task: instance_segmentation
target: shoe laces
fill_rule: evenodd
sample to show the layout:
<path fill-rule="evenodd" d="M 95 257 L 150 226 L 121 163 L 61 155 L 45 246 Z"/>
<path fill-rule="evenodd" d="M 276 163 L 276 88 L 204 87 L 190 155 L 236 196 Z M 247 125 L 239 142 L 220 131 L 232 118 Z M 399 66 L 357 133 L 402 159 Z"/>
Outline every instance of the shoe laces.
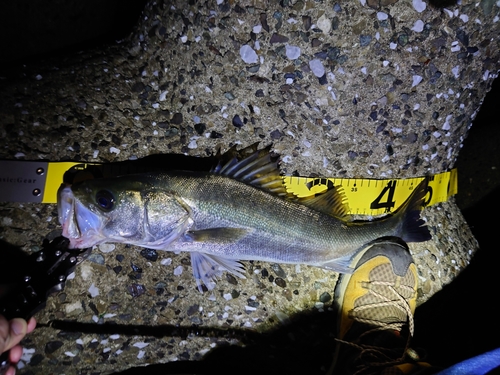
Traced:
<path fill-rule="evenodd" d="M 364 283 L 370 294 L 377 298 L 378 301 L 373 303 L 357 306 L 350 312 L 351 316 L 355 321 L 381 327 L 383 329 L 392 329 L 400 331 L 405 324 L 408 324 L 410 336 L 413 336 L 414 332 L 414 323 L 413 314 L 410 306 L 407 300 L 401 293 L 412 295 L 414 292 L 413 288 L 407 285 L 396 285 L 392 282 L 375 280 L 368 283 Z M 393 307 L 401 311 L 407 316 L 407 321 L 401 321 L 388 323 L 377 319 L 371 318 L 367 314 L 363 314 L 368 310 L 379 309 L 387 307 Z M 389 292 L 388 295 L 383 294 L 377 291 L 373 286 L 386 286 L 385 290 Z M 400 289 L 399 292 L 396 288 Z"/>
<path fill-rule="evenodd" d="M 412 311 L 408 301 L 404 296 L 411 296 L 415 292 L 413 288 L 407 285 L 386 281 L 375 280 L 368 282 L 363 282 L 363 287 L 368 290 L 370 303 L 365 303 L 355 307 L 349 312 L 349 316 L 354 320 L 353 325 L 360 322 L 366 329 L 358 337 L 356 342 L 335 339 L 340 343 L 346 344 L 357 349 L 359 353 L 354 361 L 360 365 L 354 374 L 365 374 L 367 369 L 371 369 L 378 373 L 385 367 L 411 361 L 415 362 L 419 360 L 418 354 L 409 347 L 410 340 L 414 333 L 414 320 Z M 381 309 L 388 309 L 395 309 L 406 316 L 406 320 L 385 321 L 377 318 L 377 314 L 369 313 Z M 403 348 L 401 345 L 402 332 L 406 325 L 408 329 L 408 335 Z M 388 340 L 382 345 L 373 338 L 384 334 Z M 379 292 L 383 289 L 383 293 Z"/>

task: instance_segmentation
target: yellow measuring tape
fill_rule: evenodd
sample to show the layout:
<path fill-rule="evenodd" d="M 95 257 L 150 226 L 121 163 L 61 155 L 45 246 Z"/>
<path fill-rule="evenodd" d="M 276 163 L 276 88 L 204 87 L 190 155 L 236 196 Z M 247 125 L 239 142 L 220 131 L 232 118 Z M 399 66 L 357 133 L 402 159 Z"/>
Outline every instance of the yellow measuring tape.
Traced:
<path fill-rule="evenodd" d="M 350 209 L 349 214 L 375 216 L 396 210 L 409 196 L 415 187 L 422 181 L 424 177 L 403 179 L 359 179 L 337 178 L 312 178 L 289 176 L 283 178 L 288 191 L 299 197 L 305 197 L 321 193 L 334 186 L 342 186 Z M 426 205 L 431 205 L 448 200 L 449 197 L 457 193 L 457 169 L 430 176 Z M 93 163 L 57 162 L 49 162 L 42 203 L 57 203 L 57 193 L 66 171 L 77 165 L 82 170 Z"/>
<path fill-rule="evenodd" d="M 415 187 L 422 181 L 425 177 L 402 179 L 358 179 L 336 178 L 311 178 L 288 176 L 284 178 L 288 191 L 300 197 L 305 197 L 324 192 L 334 186 L 342 186 L 350 209 L 349 214 L 358 215 L 369 215 L 374 216 L 394 211 L 409 197 Z M 428 192 L 426 198 L 426 205 L 431 205 L 448 200 L 449 197 L 457 193 L 457 169 L 435 175 L 429 177 Z"/>

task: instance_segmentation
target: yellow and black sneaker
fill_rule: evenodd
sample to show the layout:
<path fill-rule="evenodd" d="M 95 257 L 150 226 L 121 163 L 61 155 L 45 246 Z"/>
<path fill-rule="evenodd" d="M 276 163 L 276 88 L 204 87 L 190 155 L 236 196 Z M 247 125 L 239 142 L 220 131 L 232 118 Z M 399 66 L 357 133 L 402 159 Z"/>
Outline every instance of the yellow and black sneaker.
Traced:
<path fill-rule="evenodd" d="M 413 315 L 416 307 L 416 302 L 418 279 L 417 269 L 406 243 L 396 238 L 385 238 L 373 242 L 355 256 L 352 263 L 354 270 L 353 274 L 344 274 L 336 288 L 335 299 L 338 308 L 337 347 L 329 374 L 414 374 L 420 374 L 430 370 L 429 365 L 419 361 L 418 354 L 408 346 L 413 335 L 414 327 Z"/>

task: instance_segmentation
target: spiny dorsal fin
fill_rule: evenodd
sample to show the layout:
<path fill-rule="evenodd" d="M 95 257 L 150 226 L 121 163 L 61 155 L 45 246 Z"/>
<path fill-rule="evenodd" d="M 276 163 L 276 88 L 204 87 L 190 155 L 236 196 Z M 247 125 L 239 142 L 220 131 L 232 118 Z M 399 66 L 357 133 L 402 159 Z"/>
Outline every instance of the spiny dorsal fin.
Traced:
<path fill-rule="evenodd" d="M 215 173 L 220 173 L 216 168 L 220 168 L 235 158 L 237 162 L 249 156 L 258 151 L 259 142 L 256 142 L 246 147 L 237 151 L 237 145 L 234 145 L 225 152 L 223 153 L 221 152 L 221 148 L 219 148 L 215 156 L 217 161 L 217 165 L 213 166 L 211 171 Z"/>
<path fill-rule="evenodd" d="M 252 145 L 236 153 L 233 148 L 228 151 L 234 154 L 228 161 L 225 157 L 226 153 L 222 155 L 219 163 L 212 171 L 212 173 L 220 174 L 262 189 L 282 197 L 288 196 L 276 161 L 271 160 L 270 151 L 271 145 L 259 150 L 255 151 L 247 156 L 246 155 L 240 160 L 238 156 L 246 153 L 244 151 L 256 146 Z"/>
<path fill-rule="evenodd" d="M 321 194 L 312 198 L 302 198 L 298 200 L 298 202 L 315 210 L 337 218 L 346 222 L 351 221 L 349 213 L 350 209 L 347 203 L 347 199 L 341 186 L 336 186 Z"/>

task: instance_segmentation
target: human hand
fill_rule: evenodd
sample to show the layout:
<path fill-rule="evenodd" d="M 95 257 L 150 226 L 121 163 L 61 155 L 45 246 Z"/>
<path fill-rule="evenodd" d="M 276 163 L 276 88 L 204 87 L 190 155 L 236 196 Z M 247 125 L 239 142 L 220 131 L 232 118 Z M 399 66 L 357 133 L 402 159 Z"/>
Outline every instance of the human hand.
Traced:
<path fill-rule="evenodd" d="M 22 348 L 19 344 L 26 334 L 32 332 L 36 325 L 35 318 L 31 318 L 28 323 L 23 319 L 17 318 L 7 321 L 4 316 L 0 315 L 0 353 L 3 353 L 10 349 L 9 356 L 9 360 L 11 364 L 15 364 L 20 360 L 22 353 Z M 15 375 L 15 368 L 11 365 L 5 374 L 6 375 Z"/>

